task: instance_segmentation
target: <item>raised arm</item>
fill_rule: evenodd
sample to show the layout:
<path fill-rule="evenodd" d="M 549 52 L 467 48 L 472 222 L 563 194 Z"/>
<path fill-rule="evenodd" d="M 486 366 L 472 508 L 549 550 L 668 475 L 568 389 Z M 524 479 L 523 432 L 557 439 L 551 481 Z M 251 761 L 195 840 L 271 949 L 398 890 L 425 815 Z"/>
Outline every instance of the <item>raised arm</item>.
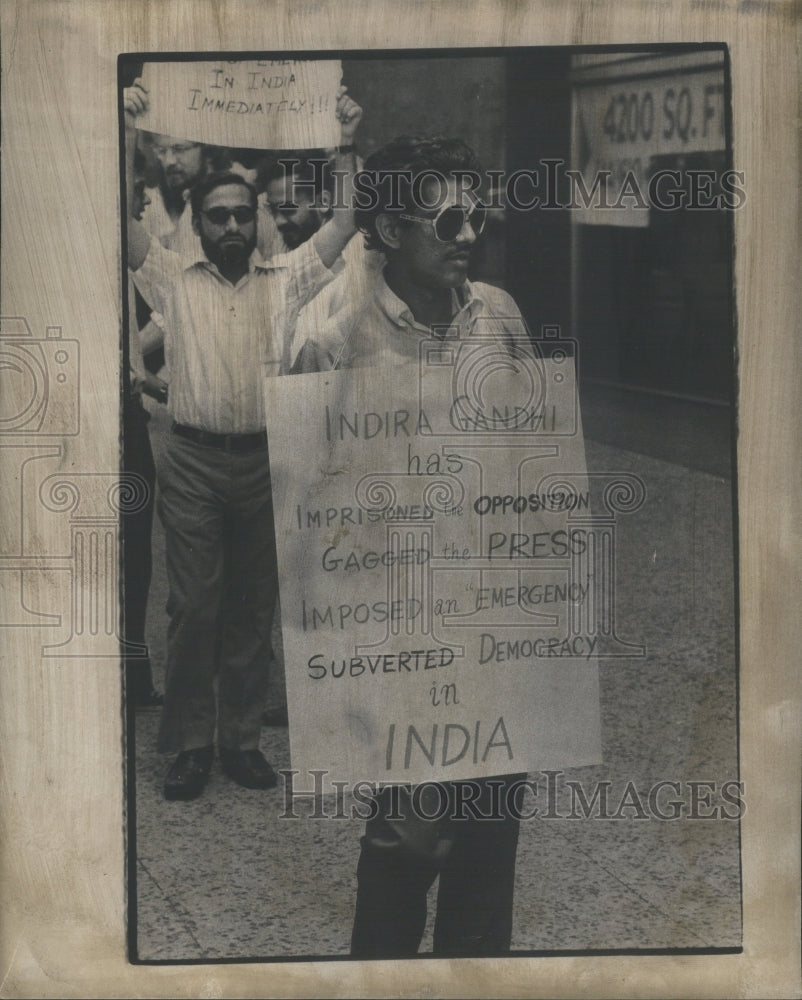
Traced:
<path fill-rule="evenodd" d="M 356 131 L 362 116 L 362 109 L 347 93 L 345 87 L 340 87 L 337 97 L 336 113 L 341 125 L 340 147 L 335 156 L 335 171 L 342 180 L 331 218 L 313 237 L 313 242 L 320 257 L 326 267 L 331 267 L 356 231 L 354 222 L 353 203 L 353 178 L 356 168 L 356 163 L 353 144 Z"/>
<path fill-rule="evenodd" d="M 125 122 L 126 191 L 128 265 L 133 271 L 141 267 L 147 255 L 150 243 L 149 235 L 139 221 L 133 217 L 133 205 L 135 181 L 134 166 L 137 139 L 136 118 L 146 110 L 148 105 L 147 92 L 138 78 L 132 86 L 124 89 L 123 98 Z"/>

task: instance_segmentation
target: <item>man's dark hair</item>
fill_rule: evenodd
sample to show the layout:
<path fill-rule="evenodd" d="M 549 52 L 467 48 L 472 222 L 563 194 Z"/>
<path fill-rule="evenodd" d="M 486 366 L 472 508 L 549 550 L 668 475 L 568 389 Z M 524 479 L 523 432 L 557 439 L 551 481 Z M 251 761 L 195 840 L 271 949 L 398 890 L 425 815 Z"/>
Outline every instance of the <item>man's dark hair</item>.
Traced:
<path fill-rule="evenodd" d="M 381 213 L 398 214 L 411 212 L 415 207 L 412 196 L 414 179 L 427 172 L 433 171 L 446 178 L 457 171 L 481 174 L 481 167 L 473 150 L 461 140 L 442 136 L 403 136 L 396 138 L 369 156 L 363 167 L 372 196 L 370 208 L 355 208 L 356 225 L 364 235 L 366 249 L 384 250 L 385 246 L 376 229 L 376 219 Z"/>
<path fill-rule="evenodd" d="M 233 163 L 232 152 L 228 147 L 223 147 L 212 145 L 200 144 L 206 173 L 220 173 L 230 171 Z"/>
<path fill-rule="evenodd" d="M 230 171 L 213 173 L 201 178 L 191 189 L 190 199 L 193 216 L 200 216 L 205 198 L 218 187 L 228 185 L 239 185 L 247 190 L 253 208 L 257 209 L 257 193 L 253 186 L 239 174 Z"/>
<path fill-rule="evenodd" d="M 291 172 L 294 183 L 303 182 L 307 191 L 312 190 L 317 200 L 323 192 L 333 195 L 334 179 L 331 174 L 331 164 L 323 150 L 307 150 L 302 152 L 285 152 L 279 157 L 266 162 L 260 170 L 257 179 L 258 188 L 265 192 L 270 183 L 276 180 L 284 180 Z"/>
<path fill-rule="evenodd" d="M 258 171 L 262 169 L 269 156 L 264 150 L 238 147 L 239 148 L 226 148 L 230 164 L 237 162 L 247 169 Z"/>

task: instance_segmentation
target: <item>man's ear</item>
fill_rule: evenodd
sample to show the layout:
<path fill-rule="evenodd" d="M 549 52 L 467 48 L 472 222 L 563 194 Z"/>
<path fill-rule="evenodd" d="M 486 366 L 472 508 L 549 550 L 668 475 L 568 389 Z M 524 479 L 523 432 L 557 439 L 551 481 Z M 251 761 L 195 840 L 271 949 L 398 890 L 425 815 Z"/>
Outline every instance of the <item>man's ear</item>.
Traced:
<path fill-rule="evenodd" d="M 324 217 L 328 217 L 332 210 L 332 197 L 330 192 L 326 190 L 322 190 L 319 194 L 317 200 L 318 205 L 321 212 Z"/>
<path fill-rule="evenodd" d="M 394 249 L 398 249 L 400 245 L 399 232 L 399 221 L 397 217 L 389 213 L 381 213 L 377 216 L 375 224 L 377 233 L 384 244 L 389 248 Z"/>

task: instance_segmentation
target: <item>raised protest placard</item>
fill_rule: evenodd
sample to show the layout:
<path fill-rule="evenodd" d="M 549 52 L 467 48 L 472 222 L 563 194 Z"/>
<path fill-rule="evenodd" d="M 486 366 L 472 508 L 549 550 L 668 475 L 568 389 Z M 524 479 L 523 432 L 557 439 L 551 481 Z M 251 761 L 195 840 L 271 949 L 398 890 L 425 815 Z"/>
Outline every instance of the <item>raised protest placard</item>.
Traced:
<path fill-rule="evenodd" d="M 419 365 L 364 369 L 264 380 L 277 536 L 292 766 L 303 774 L 324 769 L 332 780 L 386 782 L 458 779 L 599 762 L 600 752 L 596 609 L 602 601 L 593 581 L 600 554 L 594 538 L 577 401 L 572 342 L 561 338 L 510 347 L 483 336 L 422 340 Z"/>
<path fill-rule="evenodd" d="M 286 60 L 146 62 L 141 76 L 149 96 L 149 110 L 139 118 L 137 124 L 142 129 L 175 138 L 234 148 L 281 149 L 328 148 L 339 145 L 340 127 L 335 115 L 336 97 L 342 74 L 340 60 Z"/>

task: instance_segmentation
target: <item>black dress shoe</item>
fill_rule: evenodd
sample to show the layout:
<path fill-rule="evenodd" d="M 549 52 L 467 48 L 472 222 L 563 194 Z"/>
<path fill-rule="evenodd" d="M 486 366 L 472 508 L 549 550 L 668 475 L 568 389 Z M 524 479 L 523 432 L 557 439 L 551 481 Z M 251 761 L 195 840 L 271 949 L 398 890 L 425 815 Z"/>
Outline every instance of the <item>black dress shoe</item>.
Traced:
<path fill-rule="evenodd" d="M 242 750 L 232 750 L 220 747 L 220 757 L 222 768 L 225 774 L 242 787 L 253 789 L 265 789 L 275 787 L 277 783 L 277 776 L 269 763 L 258 749 Z"/>
<path fill-rule="evenodd" d="M 164 785 L 164 795 L 167 800 L 191 800 L 197 798 L 203 791 L 208 780 L 213 758 L 213 747 L 209 746 L 180 752 L 175 759 L 168 770 Z"/>

